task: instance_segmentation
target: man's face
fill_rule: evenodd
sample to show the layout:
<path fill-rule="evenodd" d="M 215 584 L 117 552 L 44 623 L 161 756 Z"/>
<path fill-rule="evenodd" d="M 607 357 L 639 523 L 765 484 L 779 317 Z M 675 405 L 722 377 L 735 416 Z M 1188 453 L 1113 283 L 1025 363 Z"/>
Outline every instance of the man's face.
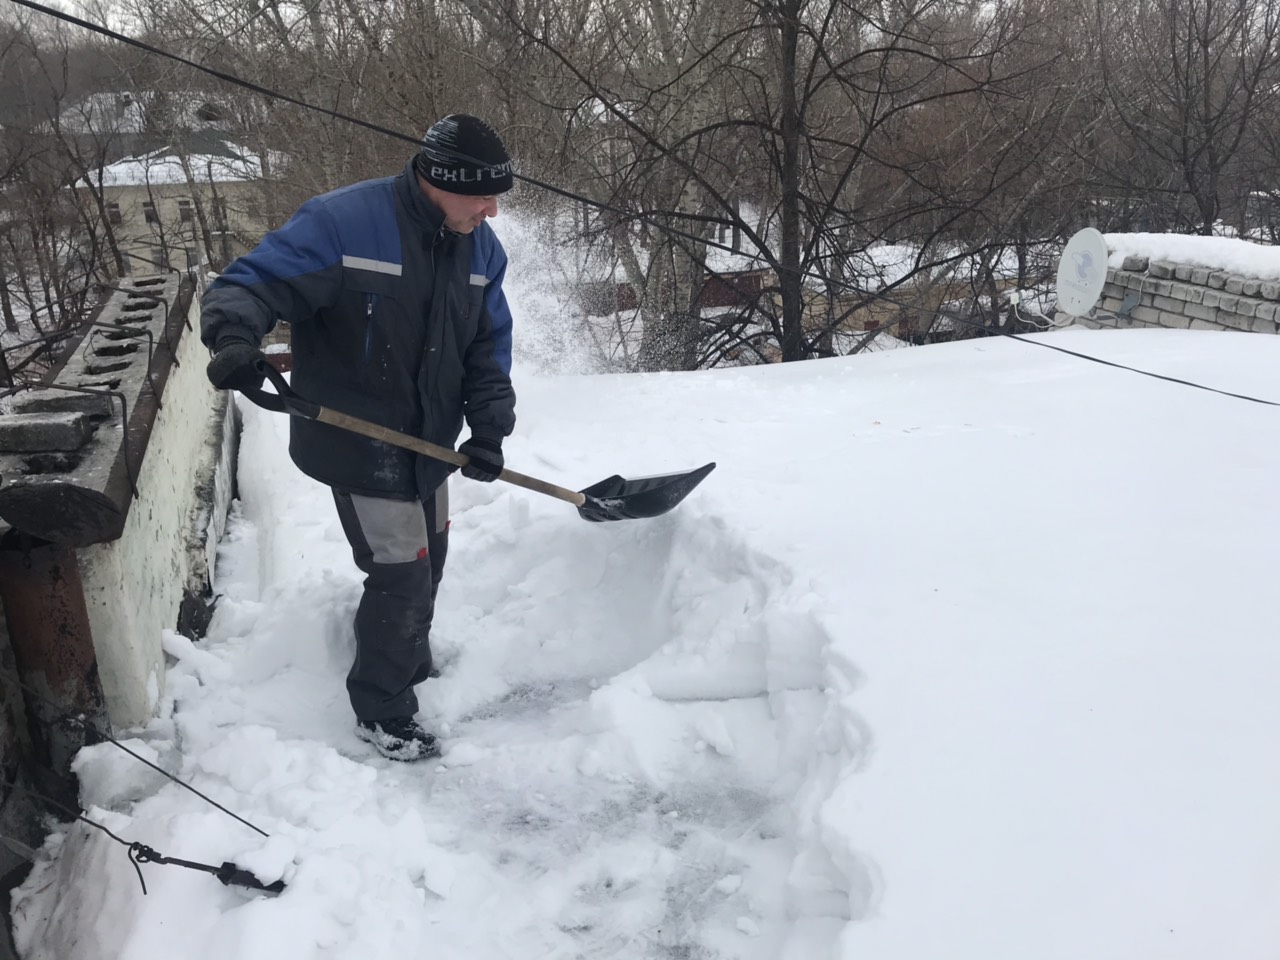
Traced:
<path fill-rule="evenodd" d="M 428 198 L 443 212 L 446 227 L 458 233 L 468 234 L 490 217 L 496 217 L 498 212 L 497 195 L 475 196 L 450 193 L 435 187 L 420 180 Z"/>

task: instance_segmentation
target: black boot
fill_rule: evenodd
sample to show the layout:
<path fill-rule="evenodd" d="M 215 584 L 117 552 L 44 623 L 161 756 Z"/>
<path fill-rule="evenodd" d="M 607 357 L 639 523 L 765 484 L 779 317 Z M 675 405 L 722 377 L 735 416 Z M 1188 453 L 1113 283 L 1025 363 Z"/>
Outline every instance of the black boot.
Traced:
<path fill-rule="evenodd" d="M 371 722 L 357 721 L 356 733 L 359 738 L 372 744 L 381 755 L 390 759 L 404 761 L 413 761 L 441 755 L 436 737 L 425 731 L 413 717 L 403 717 Z"/>

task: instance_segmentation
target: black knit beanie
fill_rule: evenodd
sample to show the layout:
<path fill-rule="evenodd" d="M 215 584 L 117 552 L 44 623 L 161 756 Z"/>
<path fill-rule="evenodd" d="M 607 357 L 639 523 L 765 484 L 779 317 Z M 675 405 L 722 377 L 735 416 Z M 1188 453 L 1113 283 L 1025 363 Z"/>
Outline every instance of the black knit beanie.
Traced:
<path fill-rule="evenodd" d="M 510 190 L 513 184 L 513 176 L 511 159 L 496 131 L 481 119 L 465 114 L 453 114 L 434 123 L 425 134 L 420 151 L 415 158 L 415 171 L 426 181 L 439 189 L 456 194 L 479 196 L 498 194 Z"/>

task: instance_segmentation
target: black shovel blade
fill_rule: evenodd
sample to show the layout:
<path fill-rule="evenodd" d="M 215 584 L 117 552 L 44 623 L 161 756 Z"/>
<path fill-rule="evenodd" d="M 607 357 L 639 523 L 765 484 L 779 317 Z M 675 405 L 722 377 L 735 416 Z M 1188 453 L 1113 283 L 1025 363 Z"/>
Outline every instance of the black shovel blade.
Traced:
<path fill-rule="evenodd" d="M 617 475 L 612 476 L 580 491 L 586 497 L 586 501 L 578 510 L 583 519 L 595 522 L 656 517 L 669 511 L 679 503 L 717 466 L 713 462 L 688 472 L 639 478 L 629 480 Z"/>

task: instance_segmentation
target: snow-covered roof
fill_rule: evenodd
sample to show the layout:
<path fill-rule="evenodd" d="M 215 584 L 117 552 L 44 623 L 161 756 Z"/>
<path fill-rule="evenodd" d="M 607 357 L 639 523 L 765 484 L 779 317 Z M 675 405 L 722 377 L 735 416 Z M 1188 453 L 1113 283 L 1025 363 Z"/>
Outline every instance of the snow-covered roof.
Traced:
<path fill-rule="evenodd" d="M 167 146 L 159 150 L 137 157 L 127 158 L 106 166 L 101 173 L 101 185 L 107 187 L 183 184 L 188 180 L 175 148 Z M 228 154 L 196 153 L 187 155 L 187 162 L 196 180 L 200 182 L 249 182 L 261 179 L 261 163 L 259 155 L 229 144 L 232 149 Z"/>
<path fill-rule="evenodd" d="M 168 629 L 158 718 L 130 733 L 129 750 L 182 775 L 246 822 L 236 822 L 107 742 L 86 747 L 75 760 L 85 817 L 164 854 L 239 866 L 289 889 L 272 899 L 175 866 L 145 865 L 145 898 L 125 849 L 82 822 L 62 822 L 14 898 L 14 938 L 21 957 L 337 957 L 395 960 L 427 954 L 472 960 L 653 957 L 980 960 L 1276 960 L 1280 915 L 1275 911 L 1280 657 L 1273 624 L 1279 514 L 1265 496 L 1239 496 L 1280 471 L 1272 409 L 1168 384 L 1004 337 L 745 370 L 615 376 L 538 376 L 525 351 L 543 323 L 559 338 L 566 313 L 548 298 L 514 341 L 522 403 L 535 412 L 503 445 L 509 462 L 575 488 L 600 478 L 685 470 L 714 455 L 721 467 L 664 518 L 586 525 L 569 506 L 508 484 L 451 480 L 456 529 L 430 641 L 443 675 L 418 687 L 420 720 L 443 741 L 444 757 L 418 766 L 384 760 L 355 736 L 343 685 L 355 650 L 352 619 L 363 586 L 324 486 L 301 476 L 288 460 L 288 419 L 246 403 L 237 470 L 240 503 L 217 550 L 218 611 L 199 645 Z M 1280 337 L 1232 337 L 1185 330 L 1065 331 L 1034 338 L 1122 363 L 1279 400 Z M 517 274 L 542 266 L 512 243 L 508 295 L 521 304 Z"/>
<path fill-rule="evenodd" d="M 224 95 L 205 91 L 171 92 L 125 90 L 94 93 L 66 105 L 59 111 L 58 122 L 64 131 L 74 134 L 142 134 L 159 129 L 201 130 L 219 122 L 232 111 Z"/>
<path fill-rule="evenodd" d="M 145 132 L 147 108 L 142 98 L 129 91 L 96 92 L 65 106 L 58 114 L 58 122 L 62 129 L 70 134 L 111 133 L 141 134 Z"/>
<path fill-rule="evenodd" d="M 966 255 L 967 246 L 957 243 L 931 245 L 923 254 L 920 244 L 908 242 L 893 243 L 877 242 L 855 251 L 838 251 L 847 258 L 846 277 L 860 289 L 870 292 L 882 290 L 918 273 L 921 280 L 952 274 L 966 276 L 976 272 L 981 265 L 979 257 Z M 768 269 L 768 263 L 748 237 L 741 236 L 742 252 L 731 252 L 715 246 L 708 248 L 706 262 L 708 270 L 719 273 L 730 273 L 755 269 Z M 1016 251 L 1010 248 L 1003 251 L 992 267 L 997 278 L 1011 279 L 1018 277 L 1019 265 Z M 742 216 L 749 223 L 758 223 L 759 213 L 752 205 L 743 204 Z M 1052 244 L 1034 244 L 1032 252 L 1046 255 Z M 765 237 L 777 240 L 776 227 L 771 224 L 764 227 Z M 822 285 L 815 275 L 806 279 L 806 284 L 818 290 Z M 825 240 L 822 247 L 829 255 L 838 252 Z M 951 257 L 962 257 L 960 264 L 953 270 Z"/>

